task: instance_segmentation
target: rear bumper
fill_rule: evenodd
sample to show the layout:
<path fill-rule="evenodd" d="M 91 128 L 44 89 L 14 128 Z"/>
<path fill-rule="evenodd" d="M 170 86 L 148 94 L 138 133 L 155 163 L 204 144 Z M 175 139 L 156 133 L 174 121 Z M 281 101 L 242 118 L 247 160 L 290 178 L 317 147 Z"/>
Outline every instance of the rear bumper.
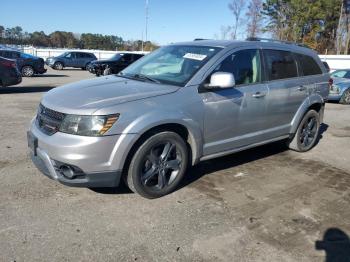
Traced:
<path fill-rule="evenodd" d="M 2 79 L 3 85 L 6 86 L 16 85 L 22 82 L 22 78 L 20 74 L 18 76 L 4 77 L 6 78 Z M 1 83 L 0 85 L 1 87 Z"/>

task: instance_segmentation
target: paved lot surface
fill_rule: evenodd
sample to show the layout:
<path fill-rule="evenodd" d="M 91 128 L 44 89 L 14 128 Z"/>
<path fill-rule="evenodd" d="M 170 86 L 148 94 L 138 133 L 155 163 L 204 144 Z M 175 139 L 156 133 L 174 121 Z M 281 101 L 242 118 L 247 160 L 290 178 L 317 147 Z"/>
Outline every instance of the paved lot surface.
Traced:
<path fill-rule="evenodd" d="M 41 175 L 32 165 L 27 155 L 26 140 L 26 129 L 44 92 L 60 84 L 93 76 L 79 70 L 49 71 L 46 76 L 25 79 L 21 85 L 0 90 L 0 261 L 241 261 L 324 261 L 326 252 L 329 258 L 338 253 L 347 262 L 350 258 L 350 242 L 345 234 L 350 234 L 350 107 L 327 103 L 321 141 L 311 152 L 300 154 L 286 150 L 278 143 L 202 163 L 190 170 L 182 188 L 167 197 L 150 201 L 131 193 L 124 187 L 113 190 L 94 190 L 65 187 Z"/>

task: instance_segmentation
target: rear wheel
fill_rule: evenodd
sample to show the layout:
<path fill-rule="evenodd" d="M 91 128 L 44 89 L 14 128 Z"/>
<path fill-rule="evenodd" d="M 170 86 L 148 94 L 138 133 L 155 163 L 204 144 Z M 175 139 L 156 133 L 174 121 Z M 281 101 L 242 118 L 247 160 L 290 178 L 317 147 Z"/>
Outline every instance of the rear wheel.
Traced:
<path fill-rule="evenodd" d="M 130 189 L 144 197 L 152 199 L 153 198 L 157 198 L 168 194 L 175 190 L 185 174 L 188 163 L 188 152 L 186 144 L 182 138 L 177 134 L 173 132 L 165 131 L 152 136 L 142 143 L 132 158 L 129 168 L 126 180 Z"/>
<path fill-rule="evenodd" d="M 300 152 L 305 152 L 309 150 L 314 146 L 317 141 L 319 132 L 320 124 L 320 118 L 318 112 L 314 110 L 309 110 L 305 115 L 300 123 L 295 135 L 294 136 L 289 142 L 288 145 L 290 149 Z"/>
<path fill-rule="evenodd" d="M 54 69 L 59 70 L 63 70 L 64 66 L 63 63 L 59 62 L 56 62 L 54 65 Z"/>
<path fill-rule="evenodd" d="M 34 74 L 34 70 L 32 66 L 23 66 L 21 70 L 21 73 L 23 77 L 32 77 Z"/>
<path fill-rule="evenodd" d="M 345 90 L 339 102 L 342 104 L 350 104 L 350 88 L 346 90 Z"/>

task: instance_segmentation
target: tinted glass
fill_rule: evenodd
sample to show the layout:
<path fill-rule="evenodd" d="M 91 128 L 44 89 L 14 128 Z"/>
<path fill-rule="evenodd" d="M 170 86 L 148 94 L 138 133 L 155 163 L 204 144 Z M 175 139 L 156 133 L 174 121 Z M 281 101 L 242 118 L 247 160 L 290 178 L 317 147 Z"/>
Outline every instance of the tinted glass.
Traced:
<path fill-rule="evenodd" d="M 126 62 L 130 62 L 132 59 L 132 55 L 130 54 L 124 54 L 122 57 L 122 61 Z"/>
<path fill-rule="evenodd" d="M 261 65 L 259 51 L 254 49 L 249 50 L 244 50 L 236 52 L 229 56 L 222 62 L 218 65 L 214 72 L 228 72 L 233 74 L 235 78 L 236 85 L 246 84 L 250 84 L 260 82 L 261 78 Z"/>
<path fill-rule="evenodd" d="M 306 55 L 296 54 L 297 58 L 298 58 L 301 69 L 301 73 L 302 72 L 304 76 L 313 75 L 322 74 L 322 71 L 319 66 L 316 62 L 312 57 Z"/>
<path fill-rule="evenodd" d="M 299 76 L 298 75 L 296 62 L 292 53 L 287 51 L 273 50 L 263 50 L 266 65 L 266 69 L 268 80 L 274 80 L 290 78 Z"/>

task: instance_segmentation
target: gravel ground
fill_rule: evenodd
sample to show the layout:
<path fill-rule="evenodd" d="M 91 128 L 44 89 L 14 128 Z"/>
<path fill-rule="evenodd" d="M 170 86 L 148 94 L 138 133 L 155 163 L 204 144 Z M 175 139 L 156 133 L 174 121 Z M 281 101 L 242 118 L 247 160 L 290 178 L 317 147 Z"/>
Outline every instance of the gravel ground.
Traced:
<path fill-rule="evenodd" d="M 215 261 L 324 261 L 327 253 L 328 261 L 350 261 L 350 241 L 346 234 L 350 234 L 350 138 L 350 107 L 336 104 L 327 104 L 321 138 L 318 145 L 311 152 L 300 154 L 286 150 L 281 143 L 276 143 L 202 163 L 189 170 L 186 180 L 180 189 L 168 196 L 154 200 L 147 200 L 129 192 L 126 188 L 92 190 L 81 188 L 69 188 L 43 176 L 32 165 L 27 154 L 26 129 L 35 112 L 43 92 L 61 84 L 92 77 L 90 73 L 79 70 L 69 70 L 57 71 L 49 70 L 47 75 L 23 80 L 21 85 L 0 89 L 0 261 Z M 331 260 L 338 254 L 342 260 Z"/>

